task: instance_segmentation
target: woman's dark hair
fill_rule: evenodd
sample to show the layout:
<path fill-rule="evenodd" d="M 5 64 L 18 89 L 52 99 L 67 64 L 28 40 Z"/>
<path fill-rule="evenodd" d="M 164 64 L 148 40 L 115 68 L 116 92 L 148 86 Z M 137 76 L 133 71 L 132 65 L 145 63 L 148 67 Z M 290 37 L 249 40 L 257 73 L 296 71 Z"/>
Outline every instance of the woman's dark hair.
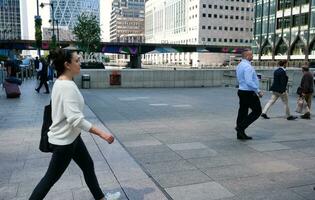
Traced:
<path fill-rule="evenodd" d="M 57 49 L 50 53 L 51 54 L 50 56 L 53 61 L 53 63 L 54 67 L 57 72 L 57 78 L 65 72 L 65 68 L 64 63 L 66 62 L 71 63 L 71 61 L 73 54 L 76 51 L 61 49 L 62 48 L 57 48 Z"/>

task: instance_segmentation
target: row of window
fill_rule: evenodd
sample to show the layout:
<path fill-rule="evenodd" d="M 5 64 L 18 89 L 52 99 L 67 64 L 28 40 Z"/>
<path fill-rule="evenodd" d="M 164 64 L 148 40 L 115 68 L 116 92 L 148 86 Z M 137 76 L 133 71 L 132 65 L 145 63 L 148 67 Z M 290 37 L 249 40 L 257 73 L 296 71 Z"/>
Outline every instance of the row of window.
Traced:
<path fill-rule="evenodd" d="M 240 20 L 238 19 L 245 20 L 243 19 L 250 20 L 250 17 L 248 16 L 244 17 L 246 16 L 241 16 L 235 15 L 237 16 L 232 15 L 228 16 L 229 15 L 224 15 L 225 20 L 226 19 L 231 18 L 229 19 L 233 19 Z M 213 14 L 209 14 L 203 13 L 202 16 L 204 17 L 213 18 L 211 17 L 216 18 L 223 19 L 223 15 Z M 253 20 L 252 18 L 251 20 Z"/>
<path fill-rule="evenodd" d="M 211 27 L 213 26 L 208 26 L 207 29 L 210 30 L 218 30 L 233 31 L 239 31 L 243 32 L 245 30 L 246 32 L 250 32 L 248 31 L 252 32 L 254 30 L 251 28 L 235 27 L 223 27 L 221 26 L 217 27 L 215 26 Z M 206 26 L 202 26 L 202 29 L 205 30 L 206 28 Z"/>
<path fill-rule="evenodd" d="M 237 39 L 220 38 L 204 38 L 203 38 L 202 37 L 202 41 L 205 42 L 206 42 L 206 39 L 207 39 L 207 42 L 234 42 L 239 43 L 237 42 L 242 43 L 251 43 L 251 40 Z"/>
<path fill-rule="evenodd" d="M 241 7 L 235 6 L 237 7 L 231 6 L 216 5 L 212 5 L 210 4 L 209 3 L 208 8 L 218 9 L 223 10 L 223 9 L 228 10 L 235 11 L 233 10 L 240 11 L 238 10 L 244 11 L 245 11 L 245 10 L 249 12 L 250 10 L 253 11 L 253 7 L 251 10 L 249 7 L 245 8 L 246 7 Z M 207 8 L 207 5 L 205 4 L 203 4 L 203 8 Z"/>

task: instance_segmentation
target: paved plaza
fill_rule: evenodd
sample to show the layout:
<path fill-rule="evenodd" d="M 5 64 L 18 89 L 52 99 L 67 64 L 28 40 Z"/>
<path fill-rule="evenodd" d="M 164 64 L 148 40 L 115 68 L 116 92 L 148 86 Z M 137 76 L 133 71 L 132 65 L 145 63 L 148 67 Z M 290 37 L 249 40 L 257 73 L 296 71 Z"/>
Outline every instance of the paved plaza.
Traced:
<path fill-rule="evenodd" d="M 116 143 L 111 145 L 83 131 L 82 136 L 95 162 L 96 172 L 104 192 L 113 192 L 120 191 L 123 199 L 137 200 L 148 199 L 157 200 L 164 199 L 187 200 L 315 200 L 315 170 L 315 116 L 310 120 L 286 121 L 284 114 L 284 108 L 280 101 L 273 106 L 268 114 L 272 118 L 269 120 L 259 119 L 247 130 L 247 134 L 253 137 L 253 141 L 237 141 L 234 129 L 238 106 L 238 100 L 235 88 L 173 88 L 119 89 L 82 90 L 87 105 L 85 113 L 87 118 L 101 127 L 107 129 L 117 137 Z M 21 87 L 22 95 L 20 99 L 6 99 L 3 88 L 0 92 L 0 199 L 22 200 L 27 198 L 47 168 L 50 154 L 41 153 L 38 149 L 43 106 L 49 102 L 49 95 L 38 94 L 34 91 L 36 80 L 26 80 Z M 64 199 L 84 200 L 92 198 L 86 186 L 81 171 L 72 162 L 63 177 L 54 187 L 46 198 L 51 200 Z M 290 96 L 289 101 L 292 114 L 294 114 L 296 96 Z M 262 99 L 263 107 L 270 97 L 268 92 Z"/>

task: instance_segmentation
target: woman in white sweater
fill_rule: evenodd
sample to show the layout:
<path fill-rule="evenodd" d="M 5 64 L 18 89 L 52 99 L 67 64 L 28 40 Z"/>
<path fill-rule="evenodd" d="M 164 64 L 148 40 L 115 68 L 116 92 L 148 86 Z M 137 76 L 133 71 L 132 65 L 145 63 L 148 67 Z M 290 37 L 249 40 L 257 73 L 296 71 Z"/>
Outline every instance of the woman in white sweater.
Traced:
<path fill-rule="evenodd" d="M 83 141 L 80 136 L 81 130 L 87 131 L 99 136 L 110 144 L 114 141 L 114 137 L 110 134 L 94 126 L 84 118 L 83 112 L 84 104 L 84 99 L 76 85 L 73 81 L 73 77 L 80 73 L 80 58 L 76 52 L 59 49 L 54 53 L 54 65 L 57 72 L 58 79 L 55 82 L 52 91 L 51 99 L 52 113 L 52 121 L 53 121 L 48 134 L 50 143 L 53 150 L 52 157 L 47 172 L 38 184 L 31 195 L 30 200 L 42 200 L 44 198 L 51 188 L 60 178 L 72 159 L 76 162 L 83 172 L 86 183 L 95 199 L 100 200 L 104 200 L 104 195 L 98 183 L 95 173 L 93 161 L 87 150 Z"/>

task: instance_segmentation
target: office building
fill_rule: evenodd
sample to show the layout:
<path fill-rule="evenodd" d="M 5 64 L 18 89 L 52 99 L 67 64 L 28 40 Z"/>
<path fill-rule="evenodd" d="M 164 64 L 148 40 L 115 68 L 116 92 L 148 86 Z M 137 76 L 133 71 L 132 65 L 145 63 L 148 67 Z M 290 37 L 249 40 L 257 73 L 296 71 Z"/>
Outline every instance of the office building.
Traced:
<path fill-rule="evenodd" d="M 114 42 L 139 43 L 144 42 L 144 14 L 145 4 L 144 0 L 113 0 L 112 5 L 111 17 L 110 24 L 110 41 Z"/>
<path fill-rule="evenodd" d="M 256 9 L 255 18 L 254 38 L 253 47 L 256 59 L 266 64 L 273 63 L 278 60 L 282 59 L 286 59 L 290 60 L 291 65 L 295 65 L 300 66 L 311 60 L 315 59 L 315 0 L 255 0 L 255 5 Z"/>
<path fill-rule="evenodd" d="M 188 44 L 200 44 L 220 46 L 225 47 L 225 46 L 246 47 L 251 46 L 252 33 L 253 27 L 253 5 L 252 0 L 211 0 L 170 0 L 166 1 L 156 0 L 150 0 L 146 2 L 145 19 L 145 30 L 146 42 L 151 43 L 165 43 Z M 193 53 L 164 53 L 161 55 L 154 54 L 146 56 L 145 60 L 156 64 L 161 63 L 184 64 L 191 65 L 211 65 L 215 63 L 219 64 L 224 62 L 230 56 L 225 54 Z"/>
<path fill-rule="evenodd" d="M 20 0 L 0 0 L 0 40 L 14 40 L 21 39 L 21 30 L 20 9 Z"/>

